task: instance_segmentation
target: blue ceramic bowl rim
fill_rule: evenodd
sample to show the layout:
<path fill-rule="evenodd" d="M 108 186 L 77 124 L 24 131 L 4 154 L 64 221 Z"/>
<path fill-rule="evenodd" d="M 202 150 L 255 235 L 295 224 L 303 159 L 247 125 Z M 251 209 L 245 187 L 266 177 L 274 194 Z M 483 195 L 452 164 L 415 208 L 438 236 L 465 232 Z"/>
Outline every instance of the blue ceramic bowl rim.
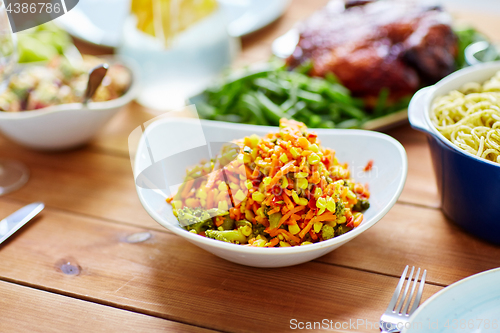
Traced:
<path fill-rule="evenodd" d="M 432 109 L 432 104 L 436 97 L 436 91 L 442 86 L 456 80 L 462 76 L 475 72 L 479 70 L 491 67 L 496 69 L 496 71 L 500 71 L 500 61 L 494 61 L 496 62 L 484 63 L 468 67 L 455 72 L 445 77 L 435 84 L 420 90 L 421 94 L 425 92 L 424 99 L 424 116 L 427 127 L 426 130 L 427 133 L 445 143 L 449 147 L 468 158 L 472 158 L 477 161 L 500 169 L 500 163 L 490 161 L 472 154 L 458 147 L 440 133 L 430 119 L 430 113 Z M 422 111 L 416 110 L 415 112 L 420 112 Z M 410 123 L 413 124 L 410 117 Z M 415 98 L 417 96 L 418 92 L 414 97 Z"/>

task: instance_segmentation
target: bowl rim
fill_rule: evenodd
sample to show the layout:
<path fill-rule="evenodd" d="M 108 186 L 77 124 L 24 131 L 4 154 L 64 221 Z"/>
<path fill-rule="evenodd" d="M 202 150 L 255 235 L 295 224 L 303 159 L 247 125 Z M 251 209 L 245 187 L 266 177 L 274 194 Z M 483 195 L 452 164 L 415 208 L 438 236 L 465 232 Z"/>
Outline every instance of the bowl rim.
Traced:
<path fill-rule="evenodd" d="M 383 218 L 392 208 L 400 196 L 406 182 L 408 167 L 406 151 L 400 142 L 388 135 L 379 132 L 356 129 L 312 129 L 320 136 L 323 134 L 327 134 L 331 131 L 354 134 L 366 137 L 377 137 L 389 143 L 397 149 L 398 155 L 401 162 L 402 175 L 399 180 L 396 191 L 383 209 L 376 213 L 373 218 L 350 231 L 344 234 L 325 241 L 319 242 L 305 246 L 298 246 L 273 248 L 253 247 L 219 241 L 188 232 L 177 225 L 174 225 L 166 221 L 157 212 L 150 210 L 143 195 L 143 190 L 136 185 L 136 189 L 141 204 L 151 217 L 161 225 L 165 227 L 169 230 L 193 243 L 243 254 L 265 254 L 282 255 L 293 254 L 317 251 L 344 244 L 370 228 Z M 228 128 L 246 130 L 250 130 L 256 127 L 263 129 L 271 129 L 275 130 L 279 127 L 242 124 L 231 123 L 207 120 L 201 120 L 201 123 L 212 124 L 219 126 L 222 129 Z M 155 121 L 146 128 L 146 131 L 154 126 L 158 126 L 162 123 L 175 122 L 184 122 L 191 123 L 196 120 L 185 118 L 165 118 Z M 137 152 L 134 163 L 136 165 L 140 157 L 139 151 L 141 146 L 144 146 L 144 134 L 143 134 L 137 148 Z"/>
<path fill-rule="evenodd" d="M 436 98 L 443 95 L 436 96 L 436 91 L 441 87 L 457 80 L 465 76 L 471 75 L 477 71 L 489 68 L 497 68 L 496 71 L 500 71 L 500 61 L 496 61 L 492 62 L 482 63 L 461 69 L 447 76 L 428 88 L 429 88 L 425 96 L 425 106 L 424 115 L 427 126 L 431 131 L 431 135 L 438 138 L 448 146 L 465 156 L 485 164 L 500 168 L 500 163 L 487 160 L 481 157 L 479 157 L 460 148 L 454 144 L 442 134 L 438 130 L 433 123 L 430 117 L 430 114 L 432 110 L 432 104 Z M 452 91 L 453 90 L 449 90 L 448 93 Z"/>
<path fill-rule="evenodd" d="M 71 111 L 84 111 L 95 112 L 122 107 L 131 101 L 136 97 L 138 89 L 138 79 L 139 72 L 136 64 L 129 58 L 118 55 L 105 55 L 96 57 L 105 59 L 112 64 L 119 64 L 125 67 L 131 74 L 131 83 L 126 93 L 119 97 L 108 101 L 98 102 L 89 102 L 86 108 L 82 103 L 69 103 L 56 105 L 34 110 L 26 110 L 18 112 L 8 112 L 0 111 L 0 120 L 6 120 L 27 119 L 55 113 Z M 35 67 L 41 65 L 39 64 L 33 64 Z M 21 64 L 30 66 L 32 64 Z"/>

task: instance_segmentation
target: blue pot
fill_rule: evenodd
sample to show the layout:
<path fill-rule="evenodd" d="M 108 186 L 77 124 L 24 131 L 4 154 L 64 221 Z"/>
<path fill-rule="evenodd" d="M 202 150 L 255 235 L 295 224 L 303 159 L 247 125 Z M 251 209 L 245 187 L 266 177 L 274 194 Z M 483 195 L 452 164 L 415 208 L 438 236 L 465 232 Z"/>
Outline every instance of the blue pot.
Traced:
<path fill-rule="evenodd" d="M 430 117 L 431 106 L 434 99 L 460 87 L 467 82 L 482 82 L 493 76 L 500 68 L 500 61 L 466 68 L 450 75 L 433 86 L 422 89 L 415 94 L 409 105 L 409 119 L 412 127 L 427 134 L 429 144 L 440 197 L 442 210 L 447 217 L 469 233 L 492 243 L 500 245 L 500 164 L 477 157 L 457 147 L 436 130 L 431 122 Z"/>

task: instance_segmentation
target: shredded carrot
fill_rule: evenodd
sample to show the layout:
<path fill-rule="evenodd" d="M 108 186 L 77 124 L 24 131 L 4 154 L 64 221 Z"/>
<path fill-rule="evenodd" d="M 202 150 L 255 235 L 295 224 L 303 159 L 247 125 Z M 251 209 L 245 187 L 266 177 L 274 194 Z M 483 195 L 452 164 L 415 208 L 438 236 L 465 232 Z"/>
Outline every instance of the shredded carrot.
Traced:
<path fill-rule="evenodd" d="M 363 214 L 360 214 L 353 222 L 354 227 L 358 227 L 361 222 L 362 222 L 364 217 Z"/>
<path fill-rule="evenodd" d="M 304 238 L 305 234 L 310 230 L 315 221 L 314 219 L 311 219 L 303 229 L 299 232 L 299 236 L 300 238 Z"/>
<path fill-rule="evenodd" d="M 365 167 L 364 166 L 364 171 L 367 172 L 371 170 L 372 170 L 374 162 L 372 161 L 374 160 L 369 160 Z"/>
<path fill-rule="evenodd" d="M 181 193 L 181 198 L 185 199 L 186 198 L 187 198 L 190 191 L 191 190 L 194 183 L 194 180 L 188 180 L 185 184 L 185 185 Z"/>
<path fill-rule="evenodd" d="M 209 190 L 208 190 L 206 202 L 206 208 L 209 209 L 213 207 L 214 193 L 215 192 L 211 189 Z"/>
<path fill-rule="evenodd" d="M 278 233 L 281 233 L 285 235 L 291 240 L 292 240 L 297 243 L 300 243 L 300 238 L 297 237 L 284 229 L 278 229 Z"/>
<path fill-rule="evenodd" d="M 224 221 L 225 220 L 221 217 L 217 217 L 215 220 L 215 225 L 218 227 L 222 225 Z"/>
<path fill-rule="evenodd" d="M 284 201 L 286 205 L 289 210 L 293 209 L 293 205 L 294 206 L 292 202 L 286 192 L 288 191 L 286 189 L 282 195 Z"/>
<path fill-rule="evenodd" d="M 317 234 L 315 233 L 313 229 L 312 228 L 309 232 L 310 235 L 313 240 L 317 240 L 318 238 Z"/>
<path fill-rule="evenodd" d="M 323 213 L 322 215 L 314 217 L 315 222 L 330 221 L 335 221 L 337 217 L 335 216 L 337 215 L 332 215 L 334 214 L 329 212 L 327 213 Z"/>
<path fill-rule="evenodd" d="M 304 124 L 291 120 L 281 119 L 279 133 L 270 133 L 261 137 L 254 135 L 233 142 L 241 147 L 239 153 L 243 155 L 222 167 L 220 159 L 216 160 L 215 170 L 206 162 L 189 170 L 186 179 L 175 196 L 169 197 L 165 200 L 171 204 L 179 202 L 179 208 L 173 207 L 176 214 L 180 209 L 209 209 L 228 206 L 229 218 L 239 221 L 246 219 L 254 225 L 253 231 L 270 240 L 265 246 L 272 247 L 282 245 L 299 245 L 306 240 L 313 242 L 323 241 L 321 235 L 315 232 L 313 227 L 316 222 L 328 223 L 342 217 L 348 226 L 357 227 L 362 223 L 363 215 L 358 212 L 352 213 L 353 204 L 370 196 L 368 185 L 363 185 L 351 179 L 348 164 L 340 164 L 333 149 L 322 147 L 317 135 L 308 131 Z M 332 199 L 337 204 L 346 208 L 338 215 L 326 209 L 325 204 L 330 204 Z M 262 246 L 262 240 L 254 233 L 249 240 L 247 246 Z M 275 227 L 271 230 L 268 216 L 275 216 L 280 212 L 281 216 Z M 224 224 L 224 217 L 212 217 L 215 229 Z M 201 173 L 204 177 L 193 179 L 194 172 Z M 374 162 L 370 161 L 364 169 L 369 169 Z M 321 158 L 315 157 L 314 152 Z M 351 186 L 353 193 L 348 190 Z M 204 236 L 206 232 L 199 232 Z M 263 225 L 264 231 L 260 231 Z"/>
<path fill-rule="evenodd" d="M 287 174 L 294 165 L 295 164 L 295 160 L 292 160 L 279 169 L 280 170 L 276 173 L 267 187 L 268 188 L 272 188 L 273 185 L 277 184 L 282 177 Z"/>
<path fill-rule="evenodd" d="M 275 238 L 271 239 L 267 247 L 272 247 L 276 246 L 279 242 L 279 240 L 276 236 Z"/>
<path fill-rule="evenodd" d="M 277 212 L 279 212 L 281 207 L 279 206 L 278 206 L 273 209 L 267 212 L 268 215 L 271 215 Z"/>
<path fill-rule="evenodd" d="M 282 225 L 284 221 L 288 219 L 292 214 L 300 211 L 304 209 L 305 209 L 306 206 L 297 206 L 289 211 L 284 215 L 283 215 L 278 224 L 278 228 Z"/>

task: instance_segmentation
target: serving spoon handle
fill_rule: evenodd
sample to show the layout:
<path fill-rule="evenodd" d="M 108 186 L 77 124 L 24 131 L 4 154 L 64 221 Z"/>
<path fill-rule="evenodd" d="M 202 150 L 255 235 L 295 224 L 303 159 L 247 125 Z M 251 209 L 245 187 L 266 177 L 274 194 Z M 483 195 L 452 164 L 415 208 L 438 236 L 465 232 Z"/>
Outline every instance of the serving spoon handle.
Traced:
<path fill-rule="evenodd" d="M 86 106 L 97 90 L 101 84 L 106 74 L 109 66 L 106 62 L 95 67 L 89 72 L 89 76 L 87 86 L 83 100 L 84 107 Z"/>

